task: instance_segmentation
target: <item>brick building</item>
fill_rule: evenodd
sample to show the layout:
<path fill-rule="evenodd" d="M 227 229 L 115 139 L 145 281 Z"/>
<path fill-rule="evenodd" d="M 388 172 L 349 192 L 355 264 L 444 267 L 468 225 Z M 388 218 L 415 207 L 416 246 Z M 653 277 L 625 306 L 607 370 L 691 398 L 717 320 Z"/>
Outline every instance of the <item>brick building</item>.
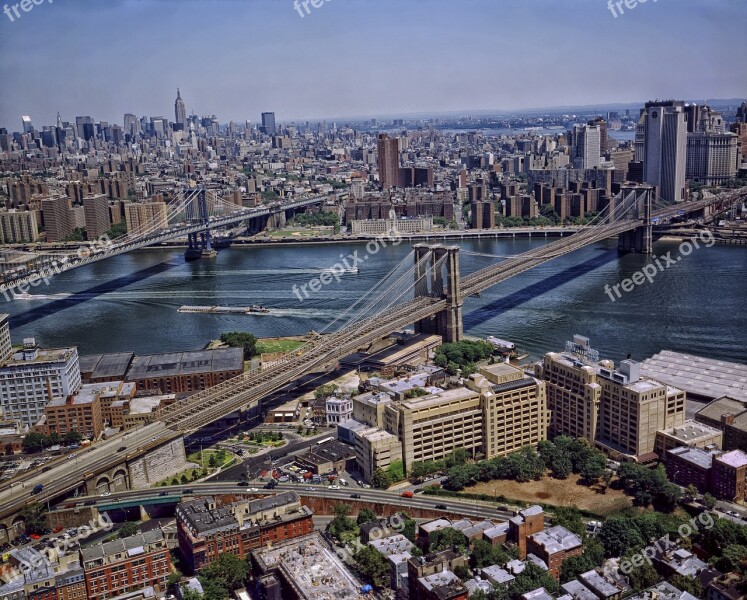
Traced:
<path fill-rule="evenodd" d="M 151 586 L 160 591 L 165 591 L 171 564 L 169 551 L 162 532 L 158 529 L 148 532 L 81 549 L 81 561 L 84 569 L 88 599 L 93 600 L 109 598 L 129 592 L 137 591 Z"/>
<path fill-rule="evenodd" d="M 560 569 L 563 561 L 574 556 L 580 555 L 583 551 L 583 542 L 579 536 L 558 525 L 532 535 L 527 538 L 527 550 L 541 559 L 547 564 L 550 575 L 557 579 L 560 575 Z"/>
<path fill-rule="evenodd" d="M 733 450 L 714 458 L 712 466 L 712 477 L 711 488 L 713 493 L 717 498 L 733 502 L 743 502 L 746 496 L 747 454 L 740 450 Z"/>
<path fill-rule="evenodd" d="M 208 566 L 222 553 L 227 552 L 244 558 L 252 551 L 263 546 L 313 533 L 312 510 L 301 504 L 299 496 L 293 491 L 254 500 L 243 500 L 221 506 L 217 499 L 210 496 L 178 504 L 176 512 L 179 548 L 189 572 L 196 572 Z"/>
<path fill-rule="evenodd" d="M 666 466 L 667 476 L 672 482 L 683 486 L 694 485 L 701 494 L 709 491 L 711 487 L 713 453 L 704 449 L 685 447 L 680 447 L 667 451 L 666 456 Z"/>
<path fill-rule="evenodd" d="M 508 521 L 508 540 L 516 544 L 519 550 L 519 558 L 523 560 L 527 557 L 527 537 L 544 530 L 544 521 L 545 515 L 543 510 L 540 506 L 536 505 L 519 511 Z"/>

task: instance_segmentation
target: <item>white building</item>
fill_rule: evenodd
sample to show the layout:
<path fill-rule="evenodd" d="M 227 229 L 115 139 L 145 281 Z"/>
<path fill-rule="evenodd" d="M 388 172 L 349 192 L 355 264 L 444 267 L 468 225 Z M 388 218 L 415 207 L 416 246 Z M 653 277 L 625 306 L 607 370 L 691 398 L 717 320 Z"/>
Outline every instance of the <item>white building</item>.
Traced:
<path fill-rule="evenodd" d="M 5 417 L 19 419 L 24 425 L 33 426 L 44 414 L 44 409 L 48 402 L 54 399 L 64 398 L 75 393 L 81 385 L 81 378 L 77 348 L 42 350 L 38 348 L 33 338 L 26 338 L 23 347 L 11 356 L 4 356 L 0 365 L 0 406 Z"/>
<path fill-rule="evenodd" d="M 353 412 L 353 401 L 349 396 L 341 399 L 333 396 L 326 400 L 325 408 L 326 410 L 326 421 L 328 426 L 336 425 L 348 419 L 352 418 Z"/>

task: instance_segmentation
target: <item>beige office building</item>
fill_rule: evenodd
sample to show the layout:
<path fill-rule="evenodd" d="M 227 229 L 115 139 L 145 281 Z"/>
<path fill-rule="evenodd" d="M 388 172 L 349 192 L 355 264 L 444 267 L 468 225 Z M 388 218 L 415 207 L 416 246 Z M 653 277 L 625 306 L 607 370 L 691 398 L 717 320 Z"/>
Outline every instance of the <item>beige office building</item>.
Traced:
<path fill-rule="evenodd" d="M 577 336 L 570 345 L 578 350 L 561 353 L 549 353 L 535 367 L 535 375 L 547 383 L 548 408 L 551 412 L 550 437 L 561 435 L 587 439 L 609 453 L 619 453 L 633 460 L 653 460 L 656 447 L 657 432 L 683 426 L 685 419 L 685 392 L 662 383 L 641 377 L 639 363 L 628 360 L 621 361 L 619 369 L 615 370 L 613 361 L 599 359 L 588 346 L 588 339 Z"/>
<path fill-rule="evenodd" d="M 384 392 L 368 392 L 370 393 L 361 394 L 353 398 L 353 419 L 370 427 L 384 428 L 384 411 L 386 406 L 392 403 L 392 397 L 388 394 Z"/>
<path fill-rule="evenodd" d="M 406 472 L 410 471 L 413 463 L 444 458 L 454 450 L 460 448 L 466 449 L 472 456 L 481 452 L 483 440 L 483 414 L 479 392 L 464 388 L 458 388 L 439 393 L 392 403 L 386 406 L 384 416 L 385 429 L 397 437 L 402 444 L 403 459 Z"/>
<path fill-rule="evenodd" d="M 35 211 L 25 211 L 10 210 L 6 211 L 0 211 L 0 244 L 12 243 L 35 242 L 39 239 L 38 225 Z"/>
<path fill-rule="evenodd" d="M 163 230 L 168 228 L 167 207 L 164 202 L 146 202 L 142 203 L 130 203 L 125 205 L 125 217 L 127 230 L 130 235 L 136 235 L 157 230 Z"/>
<path fill-rule="evenodd" d="M 598 415 L 601 398 L 602 387 L 597 381 L 597 373 L 595 368 L 571 356 L 555 353 L 547 353 L 542 362 L 535 365 L 535 375 L 546 382 L 547 388 L 548 406 L 551 412 L 549 436 L 566 435 L 576 438 L 584 438 L 592 441 L 596 439 Z"/>
<path fill-rule="evenodd" d="M 600 407 L 596 443 L 604 450 L 620 453 L 639 460 L 646 460 L 656 458 L 655 452 L 657 431 L 683 425 L 685 418 L 685 392 L 658 382 L 640 378 L 640 364 L 634 361 L 623 360 L 618 371 L 607 368 L 600 369 L 600 382 L 602 386 L 602 400 Z"/>
<path fill-rule="evenodd" d="M 547 439 L 547 432 L 551 416 L 547 406 L 546 385 L 542 381 L 526 376 L 522 370 L 505 363 L 500 363 L 480 368 L 479 373 L 472 375 L 467 384 L 470 388 L 480 392 L 483 424 L 483 442 L 482 451 L 487 459 L 517 451 L 525 446 L 535 446 L 541 441 Z"/>
<path fill-rule="evenodd" d="M 355 451 L 357 464 L 362 473 L 364 480 L 370 482 L 374 472 L 378 469 L 386 470 L 393 462 L 402 459 L 402 445 L 397 437 L 388 432 L 378 428 L 374 427 L 356 432 Z"/>

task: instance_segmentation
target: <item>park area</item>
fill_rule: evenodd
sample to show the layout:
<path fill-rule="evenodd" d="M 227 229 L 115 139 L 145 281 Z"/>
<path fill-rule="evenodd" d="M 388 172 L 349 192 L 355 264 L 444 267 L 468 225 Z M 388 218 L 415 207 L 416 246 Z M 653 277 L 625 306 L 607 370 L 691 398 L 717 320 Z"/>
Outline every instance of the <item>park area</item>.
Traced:
<path fill-rule="evenodd" d="M 478 483 L 463 490 L 469 494 L 483 494 L 493 496 L 503 496 L 509 504 L 513 501 L 528 503 L 539 503 L 557 506 L 574 506 L 584 511 L 604 516 L 624 510 L 632 506 L 631 498 L 620 490 L 609 488 L 603 493 L 598 492 L 598 486 L 590 487 L 578 483 L 580 476 L 572 473 L 568 478 L 563 480 L 550 478 L 546 476 L 538 481 L 532 481 L 521 483 L 509 480 L 498 480 Z"/>

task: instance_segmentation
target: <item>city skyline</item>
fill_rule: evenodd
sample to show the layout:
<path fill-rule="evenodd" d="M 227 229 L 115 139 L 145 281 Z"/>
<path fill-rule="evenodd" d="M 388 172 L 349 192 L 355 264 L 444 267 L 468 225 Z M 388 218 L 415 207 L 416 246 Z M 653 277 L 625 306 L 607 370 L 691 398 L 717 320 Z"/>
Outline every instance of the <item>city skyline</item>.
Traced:
<path fill-rule="evenodd" d="M 0 126 L 17 131 L 21 115 L 30 115 L 35 126 L 54 123 L 59 111 L 67 121 L 82 113 L 117 124 L 127 112 L 171 117 L 176 88 L 181 89 L 188 114 L 217 115 L 221 121 L 258 121 L 262 111 L 275 111 L 279 121 L 432 113 L 523 110 L 532 108 L 642 102 L 654 98 L 696 98 L 706 90 L 709 97 L 738 98 L 747 95 L 743 82 L 735 74 L 735 57 L 745 54 L 747 43 L 739 31 L 747 19 L 747 7 L 732 0 L 703 3 L 647 3 L 614 18 L 601 0 L 562 5 L 541 0 L 528 6 L 508 1 L 497 6 L 482 0 L 455 5 L 444 2 L 378 3 L 376 11 L 364 1 L 328 2 L 301 19 L 291 3 L 256 2 L 249 6 L 227 1 L 213 3 L 209 12 L 199 3 L 186 3 L 174 14 L 172 1 L 146 3 L 123 1 L 105 7 L 85 1 L 73 5 L 45 4 L 13 21 L 3 16 L 0 39 L 4 59 L 0 65 L 0 80 L 6 82 L 0 107 Z M 125 40 L 147 21 L 166 22 L 170 27 L 116 48 L 111 39 Z M 44 40 L 54 36 L 55 52 L 43 43 L 31 46 L 23 42 L 32 33 Z M 445 53 L 432 52 L 440 34 L 451 40 Z M 128 56 L 132 68 L 122 70 L 117 63 Z M 209 40 L 221 39 L 220 50 L 212 50 Z M 99 45 L 112 51 L 88 52 Z M 145 90 L 140 81 L 156 82 Z M 733 18 L 720 20 L 726 10 Z"/>

